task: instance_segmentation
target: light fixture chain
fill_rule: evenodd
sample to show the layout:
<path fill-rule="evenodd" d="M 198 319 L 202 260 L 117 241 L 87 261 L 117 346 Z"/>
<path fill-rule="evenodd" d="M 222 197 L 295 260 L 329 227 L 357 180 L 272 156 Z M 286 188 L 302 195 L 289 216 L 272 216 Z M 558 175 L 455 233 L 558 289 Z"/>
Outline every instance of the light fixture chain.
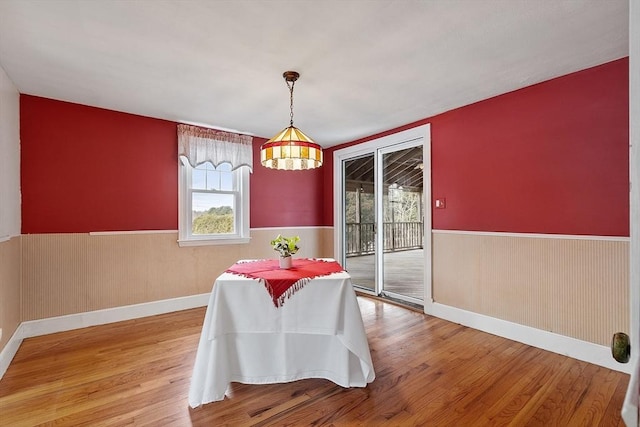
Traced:
<path fill-rule="evenodd" d="M 290 93 L 290 126 L 293 126 L 293 115 L 294 117 L 293 108 L 293 93 L 295 82 L 295 80 L 291 82 L 287 81 L 287 86 L 289 87 Z"/>

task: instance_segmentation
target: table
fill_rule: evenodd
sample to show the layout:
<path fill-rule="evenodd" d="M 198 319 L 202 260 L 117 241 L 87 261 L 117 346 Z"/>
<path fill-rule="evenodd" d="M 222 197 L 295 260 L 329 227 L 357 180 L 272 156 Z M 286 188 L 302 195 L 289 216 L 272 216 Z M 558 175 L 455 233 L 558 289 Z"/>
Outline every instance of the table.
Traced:
<path fill-rule="evenodd" d="M 362 319 L 349 273 L 342 272 L 312 279 L 287 300 L 282 307 L 276 307 L 261 281 L 225 272 L 216 279 L 206 312 L 195 361 L 189 393 L 189 405 L 194 408 L 206 403 L 223 400 L 231 382 L 250 384 L 281 383 L 310 378 L 326 378 L 343 387 L 364 387 L 376 378 Z"/>

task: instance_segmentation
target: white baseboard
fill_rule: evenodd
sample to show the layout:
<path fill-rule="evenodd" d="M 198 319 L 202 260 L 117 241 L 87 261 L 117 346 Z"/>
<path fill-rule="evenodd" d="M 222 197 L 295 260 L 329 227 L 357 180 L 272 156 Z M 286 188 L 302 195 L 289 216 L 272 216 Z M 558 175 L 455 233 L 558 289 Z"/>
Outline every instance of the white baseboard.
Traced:
<path fill-rule="evenodd" d="M 210 293 L 175 298 L 125 306 L 68 315 L 23 322 L 18 327 L 15 332 L 0 353 L 0 379 L 4 375 L 23 340 L 27 338 L 99 325 L 145 317 L 205 306 L 208 304 Z"/>
<path fill-rule="evenodd" d="M 424 308 L 425 313 L 443 319 L 515 341 L 597 365 L 625 373 L 630 374 L 632 369 L 630 363 L 622 364 L 613 359 L 610 348 L 600 345 L 515 323 L 433 302 L 425 303 Z"/>
<path fill-rule="evenodd" d="M 9 340 L 0 353 L 0 381 L 8 368 L 12 360 L 19 348 L 22 342 L 22 338 L 19 338 L 20 332 L 20 326 L 19 326 Z"/>

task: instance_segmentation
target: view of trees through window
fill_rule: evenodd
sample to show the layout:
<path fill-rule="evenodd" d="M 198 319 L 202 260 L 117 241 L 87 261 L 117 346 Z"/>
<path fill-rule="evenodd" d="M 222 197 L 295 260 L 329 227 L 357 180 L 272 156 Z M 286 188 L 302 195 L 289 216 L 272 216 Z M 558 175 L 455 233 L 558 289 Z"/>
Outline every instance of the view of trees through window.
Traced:
<path fill-rule="evenodd" d="M 374 199 L 373 194 L 353 191 L 349 191 L 345 193 L 346 200 L 345 201 L 346 212 L 345 213 L 346 223 L 373 223 L 375 218 Z M 358 196 L 360 199 L 360 203 L 358 206 Z"/>
<path fill-rule="evenodd" d="M 228 234 L 234 232 L 234 217 L 232 208 L 229 206 L 223 206 L 219 207 L 213 207 L 205 211 L 193 211 L 192 234 Z"/>
<path fill-rule="evenodd" d="M 192 190 L 192 235 L 233 234 L 235 230 L 235 213 L 232 207 L 235 203 L 234 184 L 234 174 L 229 163 L 223 163 L 215 168 L 209 161 L 198 166 L 192 170 L 191 186 Z"/>
<path fill-rule="evenodd" d="M 390 186 L 388 195 L 385 195 L 384 202 L 384 222 L 421 222 L 421 211 L 420 207 L 421 197 L 421 193 L 413 191 L 407 191 L 402 189 L 402 187 L 396 187 Z"/>
<path fill-rule="evenodd" d="M 387 188 L 387 194 L 383 194 L 383 227 L 378 226 L 378 230 L 383 232 L 384 251 L 390 251 L 418 247 L 422 244 L 422 209 L 421 202 L 422 192 L 406 188 L 393 184 Z M 373 253 L 375 249 L 375 202 L 373 194 L 358 190 L 345 192 L 345 232 L 346 236 L 345 251 L 346 255 Z"/>
<path fill-rule="evenodd" d="M 389 193 L 392 195 L 385 194 L 383 199 L 384 207 L 384 222 L 421 222 L 421 193 L 414 191 L 406 191 L 401 188 L 390 188 Z M 345 218 L 347 224 L 360 223 L 373 223 L 375 219 L 374 197 L 373 194 L 348 190 L 345 194 Z"/>

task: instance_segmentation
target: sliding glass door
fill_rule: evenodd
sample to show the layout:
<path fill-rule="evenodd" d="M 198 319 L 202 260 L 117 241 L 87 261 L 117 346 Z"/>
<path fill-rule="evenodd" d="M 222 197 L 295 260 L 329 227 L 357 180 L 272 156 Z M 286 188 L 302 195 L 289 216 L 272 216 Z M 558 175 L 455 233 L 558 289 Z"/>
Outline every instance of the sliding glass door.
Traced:
<path fill-rule="evenodd" d="M 424 296 L 424 257 L 423 238 L 424 234 L 423 201 L 423 146 L 419 145 L 405 148 L 392 147 L 380 150 L 382 183 L 381 188 L 382 219 L 384 224 L 383 247 L 381 251 L 381 267 L 382 273 L 381 292 L 386 295 L 415 303 L 422 303 Z"/>
<path fill-rule="evenodd" d="M 373 153 L 344 161 L 344 191 L 343 195 L 344 205 L 344 243 L 343 264 L 350 274 L 355 285 L 377 295 L 376 278 L 376 209 L 375 186 L 375 157 Z"/>
<path fill-rule="evenodd" d="M 338 175 L 340 179 L 339 208 L 336 212 L 339 223 L 339 258 L 351 276 L 354 285 L 362 292 L 389 297 L 422 305 L 425 295 L 425 240 L 424 143 L 420 137 L 403 142 L 385 145 L 343 156 L 336 165 L 340 168 Z"/>

